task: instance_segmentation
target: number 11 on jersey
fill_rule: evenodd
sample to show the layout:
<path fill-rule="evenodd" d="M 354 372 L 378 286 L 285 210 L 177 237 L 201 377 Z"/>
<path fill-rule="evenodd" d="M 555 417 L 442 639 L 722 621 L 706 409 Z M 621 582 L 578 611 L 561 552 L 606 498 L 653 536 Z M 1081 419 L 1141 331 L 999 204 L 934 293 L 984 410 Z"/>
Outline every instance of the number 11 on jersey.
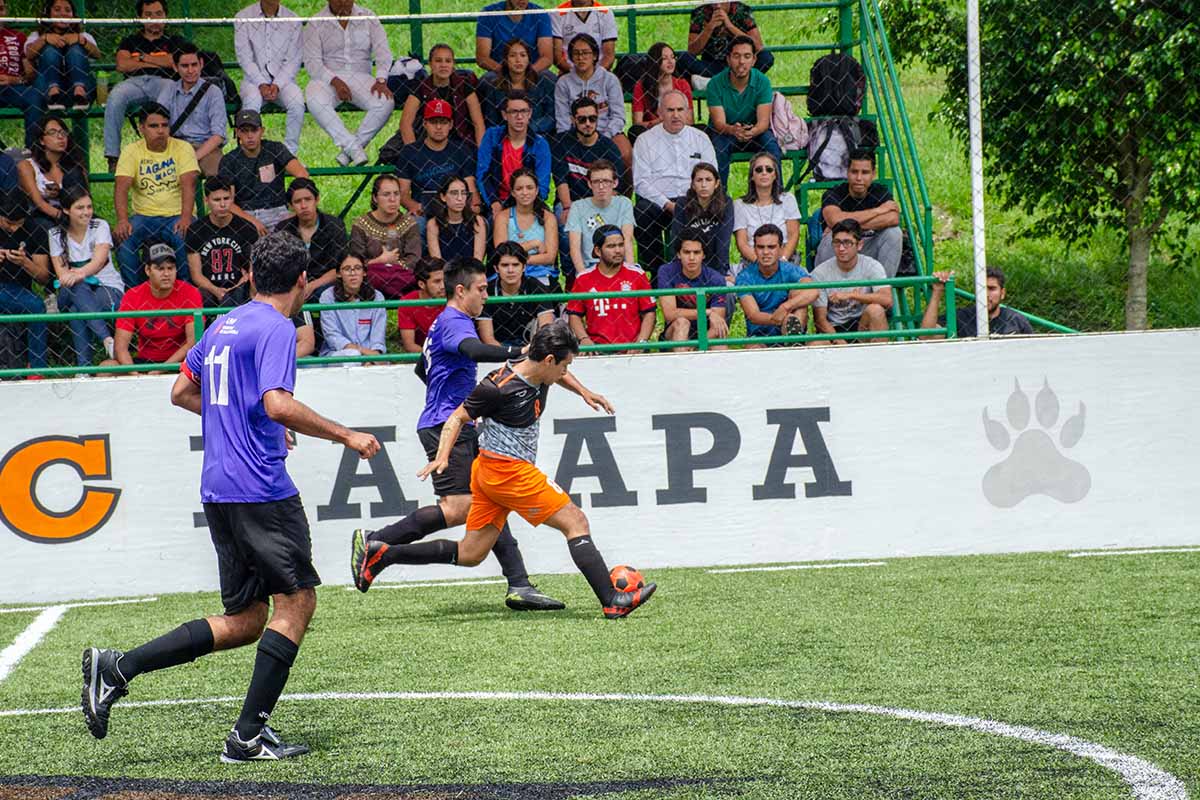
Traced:
<path fill-rule="evenodd" d="M 228 388 L 229 381 L 228 370 L 230 345 L 224 345 L 218 354 L 216 347 L 212 346 L 205 357 L 204 363 L 208 370 L 208 378 L 209 400 L 210 405 L 225 406 L 229 405 Z"/>

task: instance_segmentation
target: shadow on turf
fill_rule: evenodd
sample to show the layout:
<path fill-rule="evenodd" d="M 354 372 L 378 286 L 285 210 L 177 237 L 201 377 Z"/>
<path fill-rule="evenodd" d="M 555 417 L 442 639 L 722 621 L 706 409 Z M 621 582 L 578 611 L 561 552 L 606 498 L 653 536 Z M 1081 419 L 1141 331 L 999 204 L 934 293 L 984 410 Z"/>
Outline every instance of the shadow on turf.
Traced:
<path fill-rule="evenodd" d="M 390 618 L 397 621 L 414 622 L 435 622 L 439 620 L 451 619 L 466 622 L 476 621 L 501 622 L 509 621 L 526 623 L 532 620 L 575 620 L 602 619 L 602 614 L 598 605 L 590 604 L 578 607 L 573 606 L 557 611 L 527 611 L 515 612 L 505 608 L 502 597 L 498 602 L 453 602 L 426 608 L 420 611 L 398 608 L 391 614 L 372 608 L 372 615 L 376 622 Z"/>
<path fill-rule="evenodd" d="M 636 781 L 605 781 L 570 783 L 444 784 L 384 785 L 356 784 L 306 784 L 241 781 L 172 781 L 168 780 L 49 776 L 0 777 L 0 798 L 28 797 L 43 800 L 84 800 L 129 796 L 144 800 L 202 800 L 224 798 L 269 798 L 273 800 L 472 800 L 568 800 L 575 797 L 601 797 L 636 792 L 639 798 L 653 798 L 656 794 L 684 787 L 704 787 L 720 793 L 751 781 L 731 779 L 670 778 Z"/>

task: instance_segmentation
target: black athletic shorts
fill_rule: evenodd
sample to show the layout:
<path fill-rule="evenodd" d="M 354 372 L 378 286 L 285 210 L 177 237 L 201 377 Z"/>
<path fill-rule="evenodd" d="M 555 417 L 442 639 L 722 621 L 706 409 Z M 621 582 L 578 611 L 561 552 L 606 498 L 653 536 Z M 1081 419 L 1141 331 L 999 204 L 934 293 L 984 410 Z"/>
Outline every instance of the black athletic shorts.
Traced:
<path fill-rule="evenodd" d="M 319 586 L 321 581 L 312 562 L 311 538 L 308 523 L 299 495 L 277 501 L 256 503 L 204 503 L 203 507 L 218 560 L 222 600 L 226 614 L 238 613 L 257 601 L 266 602 L 273 594 L 291 594 L 301 589 Z"/>
<path fill-rule="evenodd" d="M 432 477 L 435 494 L 439 497 L 471 494 L 471 470 L 473 462 L 478 454 L 478 434 L 475 426 L 464 425 L 452 450 L 447 468 L 441 475 L 434 473 Z M 443 424 L 432 427 L 419 429 L 417 434 L 430 462 L 436 457 Z"/>
<path fill-rule="evenodd" d="M 840 333 L 849 333 L 858 332 L 860 329 L 861 316 L 844 323 L 838 323 L 833 325 L 835 332 Z"/>

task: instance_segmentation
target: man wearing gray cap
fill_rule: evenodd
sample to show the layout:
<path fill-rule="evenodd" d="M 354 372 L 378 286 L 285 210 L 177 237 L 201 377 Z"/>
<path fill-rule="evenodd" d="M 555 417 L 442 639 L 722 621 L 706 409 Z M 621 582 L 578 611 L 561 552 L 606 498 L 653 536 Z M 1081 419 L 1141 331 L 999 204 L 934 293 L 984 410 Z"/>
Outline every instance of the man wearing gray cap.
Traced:
<path fill-rule="evenodd" d="M 255 112 L 261 111 L 264 103 L 272 103 L 286 110 L 286 131 L 285 144 L 290 153 L 297 154 L 305 112 L 304 94 L 296 83 L 302 60 L 302 25 L 296 14 L 280 4 L 279 0 L 261 0 L 243 9 L 234 18 L 234 44 L 237 61 L 244 74 L 239 89 L 243 108 Z"/>
<path fill-rule="evenodd" d="M 218 174 L 234 183 L 236 201 L 232 212 L 255 224 L 261 237 L 289 215 L 284 184 L 284 174 L 293 177 L 308 177 L 307 170 L 290 149 L 280 142 L 264 139 L 262 121 L 258 111 L 243 109 L 236 114 L 234 123 L 238 146 L 223 155 Z"/>
<path fill-rule="evenodd" d="M 140 317 L 122 317 L 117 319 L 114 334 L 114 359 L 104 361 L 101 365 L 172 364 L 181 362 L 195 341 L 192 315 L 187 312 L 174 316 Z M 119 311 L 128 312 L 173 309 L 196 309 L 203 305 L 199 290 L 187 283 L 177 280 L 176 250 L 172 245 L 157 241 L 149 247 L 144 268 L 147 280 L 131 288 L 123 295 Z M 135 333 L 137 337 L 136 352 L 130 352 Z"/>

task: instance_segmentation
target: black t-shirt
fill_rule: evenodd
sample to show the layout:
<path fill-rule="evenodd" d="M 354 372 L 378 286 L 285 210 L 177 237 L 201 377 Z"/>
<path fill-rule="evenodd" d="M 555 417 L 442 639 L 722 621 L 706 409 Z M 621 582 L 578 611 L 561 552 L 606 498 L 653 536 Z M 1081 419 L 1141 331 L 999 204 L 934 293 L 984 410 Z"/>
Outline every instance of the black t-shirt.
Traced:
<path fill-rule="evenodd" d="M 989 329 L 990 334 L 1002 335 L 1025 334 L 1034 334 L 1033 329 L 1027 318 L 1018 312 L 1002 306 L 996 319 L 990 320 Z M 978 332 L 976 321 L 976 308 L 974 304 L 956 309 L 957 329 L 957 336 L 967 338 L 976 336 Z M 939 325 L 945 325 L 945 315 L 939 317 Z"/>
<path fill-rule="evenodd" d="M 530 324 L 542 313 L 553 310 L 553 304 L 549 302 L 492 303 L 485 305 L 481 318 L 490 318 L 493 323 L 495 338 L 502 344 L 512 346 L 522 346 L 529 342 L 531 333 L 529 329 Z M 546 294 L 547 290 L 545 286 L 533 278 L 523 277 L 518 296 Z M 498 277 L 494 275 L 490 281 L 489 292 L 490 296 L 501 296 Z"/>
<path fill-rule="evenodd" d="M 137 33 L 127 36 L 120 41 L 117 49 L 145 55 L 162 54 L 174 55 L 178 47 L 184 40 L 174 35 L 165 35 L 152 41 L 146 38 L 142 30 Z M 126 73 L 126 77 L 153 76 L 174 80 L 177 76 L 174 69 L 165 68 L 154 66 L 148 66 Z"/>
<path fill-rule="evenodd" d="M 226 226 L 220 227 L 213 223 L 210 216 L 206 216 L 192 223 L 186 234 L 186 249 L 189 256 L 194 253 L 199 255 L 204 276 L 219 288 L 228 288 L 238 283 L 250 265 L 250 250 L 258 238 L 257 228 L 243 217 L 234 216 Z"/>
<path fill-rule="evenodd" d="M 218 174 L 231 180 L 235 186 L 235 200 L 242 209 L 249 211 L 282 207 L 286 205 L 284 181 L 287 164 L 296 157 L 280 142 L 263 140 L 258 155 L 253 158 L 246 156 L 239 146 L 222 155 Z"/>
<path fill-rule="evenodd" d="M 437 151 L 429 149 L 423 140 L 406 145 L 400 151 L 394 164 L 398 176 L 411 182 L 411 194 L 414 199 L 426 206 L 452 175 L 463 178 L 475 176 L 477 150 L 457 138 L 450 138 L 443 150 Z"/>
<path fill-rule="evenodd" d="M 340 218 L 318 211 L 319 217 L 318 227 L 308 245 L 309 259 L 308 276 L 310 280 L 315 280 L 329 270 L 339 266 L 349 247 L 349 241 L 344 224 Z M 303 240 L 299 232 L 299 219 L 293 216 L 282 221 L 276 227 L 276 231 L 286 232 Z"/>
<path fill-rule="evenodd" d="M 875 182 L 869 188 L 862 199 L 851 196 L 848 183 L 843 183 L 827 190 L 822 197 L 822 207 L 829 206 L 837 206 L 842 212 L 855 213 L 875 208 L 893 199 L 888 189 L 882 184 Z"/>
<path fill-rule="evenodd" d="M 0 228 L 0 250 L 18 250 L 23 244 L 27 255 L 31 257 L 37 255 L 48 255 L 48 238 L 45 230 L 33 224 L 27 219 L 19 229 L 12 233 Z M 0 262 L 0 284 L 14 284 L 29 290 L 32 285 L 32 276 L 18 263 L 6 259 Z"/>
<path fill-rule="evenodd" d="M 552 141 L 552 172 L 556 185 L 566 181 L 572 200 L 580 199 L 592 196 L 592 191 L 587 180 L 587 169 L 594 162 L 601 159 L 608 160 L 617 168 L 618 194 L 629 187 L 626 181 L 624 162 L 614 141 L 603 136 L 598 136 L 597 141 L 589 146 L 581 143 L 573 131 L 566 131 Z"/>

